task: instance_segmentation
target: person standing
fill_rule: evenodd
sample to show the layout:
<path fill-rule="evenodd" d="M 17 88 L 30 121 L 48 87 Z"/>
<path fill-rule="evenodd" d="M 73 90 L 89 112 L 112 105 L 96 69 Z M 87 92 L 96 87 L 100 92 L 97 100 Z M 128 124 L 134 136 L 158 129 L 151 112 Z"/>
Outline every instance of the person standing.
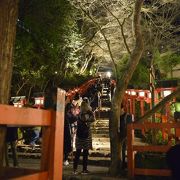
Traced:
<path fill-rule="evenodd" d="M 7 128 L 6 135 L 5 141 L 6 139 L 5 148 L 5 158 L 6 166 L 9 166 L 8 150 L 8 145 L 9 143 L 11 148 L 13 161 L 13 166 L 16 167 L 19 165 L 18 160 L 17 152 L 17 148 L 16 144 L 18 139 L 18 127 L 8 126 Z M 10 100 L 9 105 L 14 105 L 12 101 L 11 102 Z"/>
<path fill-rule="evenodd" d="M 179 166 L 180 158 L 180 143 L 179 145 L 180 141 L 179 143 L 178 141 L 176 145 L 171 147 L 167 152 L 166 154 L 166 158 L 167 164 L 171 171 L 171 176 L 173 180 L 179 180 L 180 178 L 180 164 Z"/>
<path fill-rule="evenodd" d="M 8 145 L 9 143 L 11 148 L 13 160 L 13 166 L 16 167 L 17 167 L 19 163 L 18 162 L 17 150 L 16 143 L 18 139 L 18 128 L 16 127 L 7 127 L 6 138 L 5 154 L 6 165 L 9 166 L 8 155 Z"/>
<path fill-rule="evenodd" d="M 95 117 L 91 107 L 90 106 L 87 102 L 83 101 L 81 104 L 79 117 L 77 123 L 76 142 L 75 141 L 76 150 L 73 167 L 74 173 L 75 174 L 79 173 L 77 171 L 79 160 L 81 153 L 82 150 L 83 152 L 83 167 L 82 174 L 86 174 L 90 172 L 87 170 L 88 160 L 89 149 L 92 149 L 92 140 L 91 127 L 91 123 L 95 121 Z"/>
<path fill-rule="evenodd" d="M 70 103 L 68 103 L 65 108 L 65 114 L 64 131 L 64 164 L 65 166 L 69 165 L 68 158 L 69 154 L 72 150 L 72 143 L 73 139 L 72 124 L 77 121 L 78 117 L 75 113 L 74 115 L 74 110 L 73 112 L 74 106 Z"/>
<path fill-rule="evenodd" d="M 121 105 L 121 110 L 120 121 L 119 126 L 121 126 L 117 128 L 119 128 L 119 133 L 122 144 L 122 148 L 120 149 L 122 149 L 121 154 L 122 164 L 121 168 L 124 169 L 127 167 L 126 161 L 126 157 L 127 141 L 127 124 L 133 122 L 133 118 L 132 115 L 127 113 L 124 109 L 123 105 Z"/>

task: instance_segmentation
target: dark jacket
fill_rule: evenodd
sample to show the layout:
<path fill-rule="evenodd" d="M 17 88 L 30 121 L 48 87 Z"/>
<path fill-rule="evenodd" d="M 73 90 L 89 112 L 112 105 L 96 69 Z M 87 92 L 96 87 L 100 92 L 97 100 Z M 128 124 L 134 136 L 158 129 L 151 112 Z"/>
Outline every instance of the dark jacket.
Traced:
<path fill-rule="evenodd" d="M 120 138 L 124 139 L 125 137 L 126 139 L 127 133 L 127 124 L 132 122 L 132 115 L 128 114 L 129 113 L 125 113 L 121 115 L 120 118 Z"/>
<path fill-rule="evenodd" d="M 94 115 L 92 111 L 88 111 L 86 112 L 80 113 L 79 118 L 77 123 L 79 123 L 81 121 L 85 121 L 88 127 L 89 127 L 88 129 L 89 133 L 88 131 L 88 136 L 86 139 L 78 138 L 80 137 L 76 136 L 76 149 L 88 149 L 86 150 L 92 149 L 92 138 L 91 127 L 91 123 L 95 121 L 95 119 Z M 86 119 L 83 117 L 86 116 L 86 115 L 90 117 Z M 77 132 L 78 130 L 78 125 L 77 127 Z"/>
<path fill-rule="evenodd" d="M 72 135 L 71 131 L 72 133 L 71 125 L 75 122 L 77 121 L 78 117 L 78 116 L 73 115 L 70 111 L 66 111 L 68 112 L 65 112 L 65 116 L 64 129 L 64 150 L 67 154 L 68 153 L 72 151 L 72 142 L 71 144 L 72 139 Z"/>
<path fill-rule="evenodd" d="M 15 127 L 7 127 L 6 138 L 6 142 L 12 142 L 17 140 L 18 138 L 18 134 L 17 129 L 19 128 Z"/>

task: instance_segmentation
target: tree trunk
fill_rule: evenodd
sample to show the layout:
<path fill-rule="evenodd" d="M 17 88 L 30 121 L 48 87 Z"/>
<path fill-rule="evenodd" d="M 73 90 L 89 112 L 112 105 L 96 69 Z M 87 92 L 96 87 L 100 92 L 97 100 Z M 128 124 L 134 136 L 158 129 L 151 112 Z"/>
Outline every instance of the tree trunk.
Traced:
<path fill-rule="evenodd" d="M 110 133 L 111 153 L 111 162 L 110 171 L 111 175 L 115 176 L 119 174 L 120 170 L 121 158 L 121 145 L 122 143 L 119 136 L 118 131 L 118 122 L 120 119 L 120 106 L 122 101 L 129 82 L 137 65 L 138 65 L 140 59 L 143 52 L 143 47 L 144 47 L 140 23 L 141 7 L 143 3 L 143 0 L 136 0 L 135 4 L 134 15 L 134 21 L 135 41 L 135 46 L 125 69 L 125 70 L 120 77 L 117 77 L 116 88 L 114 96 L 112 102 L 112 113 L 110 123 Z"/>
<path fill-rule="evenodd" d="M 11 80 L 13 64 L 12 58 L 13 56 L 13 50 L 15 37 L 16 31 L 16 26 L 18 10 L 18 0 L 0 0 L 0 104 L 8 104 L 11 86 Z M 3 154 L 3 147 L 6 128 L 2 126 L 0 126 L 0 165 L 2 165 L 3 159 L 2 160 Z"/>
<path fill-rule="evenodd" d="M 3 104 L 7 104 L 9 99 L 9 95 L 11 87 L 11 78 L 12 74 L 13 62 L 12 60 L 14 43 L 16 31 L 16 26 L 18 10 L 18 0 L 1 0 L 0 3 L 0 103 Z"/>

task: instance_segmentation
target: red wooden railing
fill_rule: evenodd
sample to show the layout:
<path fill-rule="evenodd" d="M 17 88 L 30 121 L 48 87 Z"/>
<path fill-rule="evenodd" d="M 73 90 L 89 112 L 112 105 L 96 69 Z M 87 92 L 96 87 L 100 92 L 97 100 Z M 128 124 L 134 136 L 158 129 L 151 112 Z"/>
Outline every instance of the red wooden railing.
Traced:
<path fill-rule="evenodd" d="M 0 125 L 28 126 L 43 126 L 42 149 L 41 162 L 40 169 L 36 170 L 20 168 L 12 168 L 4 167 L 0 172 L 0 179 L 4 179 L 27 180 L 62 180 L 62 173 L 63 151 L 64 117 L 65 94 L 65 90 L 57 89 L 57 108 L 56 112 L 52 111 L 38 109 L 26 108 L 18 108 L 6 105 L 0 105 Z"/>
<path fill-rule="evenodd" d="M 171 175 L 171 171 L 167 169 L 150 169 L 136 168 L 135 165 L 135 152 L 145 152 L 149 151 L 156 152 L 167 152 L 168 150 L 171 146 L 171 141 L 166 145 L 135 145 L 134 142 L 134 129 L 163 129 L 167 129 L 168 132 L 170 132 L 170 129 L 173 128 L 180 128 L 180 123 L 143 123 L 145 124 L 139 123 L 132 123 L 128 125 L 127 134 L 127 149 L 128 167 L 128 174 L 129 178 L 134 178 L 135 175 L 155 175 L 160 176 L 158 175 L 165 176 L 169 176 Z"/>

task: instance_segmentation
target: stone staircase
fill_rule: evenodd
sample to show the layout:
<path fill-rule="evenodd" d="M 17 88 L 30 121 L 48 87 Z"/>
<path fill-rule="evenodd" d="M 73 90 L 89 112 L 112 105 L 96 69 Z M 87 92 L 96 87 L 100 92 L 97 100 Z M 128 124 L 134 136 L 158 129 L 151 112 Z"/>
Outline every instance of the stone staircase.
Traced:
<path fill-rule="evenodd" d="M 99 152 L 103 151 L 101 152 L 108 151 L 108 153 L 110 148 L 109 131 L 109 120 L 104 119 L 100 119 L 96 121 L 92 130 L 93 143 L 94 151 L 99 151 Z"/>
<path fill-rule="evenodd" d="M 93 126 L 92 130 L 93 146 L 93 150 L 90 150 L 90 153 L 89 158 L 90 164 L 98 164 L 104 166 L 109 166 L 110 162 L 110 146 L 109 129 L 109 120 L 107 116 L 105 118 L 104 116 L 108 114 L 105 110 L 105 112 L 101 110 L 99 113 L 100 113 L 100 116 L 98 118 L 96 115 L 96 121 Z"/>

